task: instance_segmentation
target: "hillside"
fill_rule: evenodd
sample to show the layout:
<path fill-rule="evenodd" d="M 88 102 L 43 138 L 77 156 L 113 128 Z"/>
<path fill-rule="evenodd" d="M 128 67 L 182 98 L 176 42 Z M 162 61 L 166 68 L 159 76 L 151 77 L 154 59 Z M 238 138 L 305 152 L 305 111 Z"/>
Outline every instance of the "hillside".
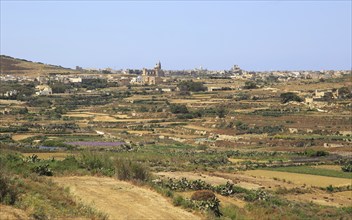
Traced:
<path fill-rule="evenodd" d="M 33 76 L 42 75 L 55 74 L 74 73 L 78 73 L 78 71 L 68 68 L 61 67 L 61 66 L 45 64 L 38 62 L 34 62 L 22 59 L 15 58 L 8 56 L 4 55 L 0 55 L 0 74 L 13 75 L 20 75 Z"/>

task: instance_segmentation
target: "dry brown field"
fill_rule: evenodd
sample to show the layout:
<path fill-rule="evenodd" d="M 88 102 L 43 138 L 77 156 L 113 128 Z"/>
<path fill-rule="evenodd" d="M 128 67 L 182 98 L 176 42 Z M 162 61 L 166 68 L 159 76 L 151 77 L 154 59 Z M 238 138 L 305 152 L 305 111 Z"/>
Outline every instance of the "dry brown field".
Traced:
<path fill-rule="evenodd" d="M 276 171 L 260 170 L 249 170 L 244 172 L 246 175 L 250 175 L 256 177 L 277 178 L 279 179 L 293 182 L 294 184 L 303 185 L 313 186 L 320 187 L 326 187 L 330 185 L 338 187 L 341 186 L 347 186 L 351 184 L 351 179 L 348 179 L 331 177 L 312 175 L 304 174 L 292 173 Z"/>

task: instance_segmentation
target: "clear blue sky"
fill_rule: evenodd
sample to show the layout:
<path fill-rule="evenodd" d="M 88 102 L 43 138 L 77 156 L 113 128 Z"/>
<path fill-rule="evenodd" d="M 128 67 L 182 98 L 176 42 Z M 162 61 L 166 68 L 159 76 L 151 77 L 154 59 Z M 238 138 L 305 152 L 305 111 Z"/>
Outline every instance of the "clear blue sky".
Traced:
<path fill-rule="evenodd" d="M 248 2 L 238 1 L 194 1 L 190 2 L 180 1 L 129 2 L 125 1 L 78 1 L 74 2 L 64 1 L 1 1 L 1 54 L 37 61 L 69 67 L 79 66 L 97 68 L 150 68 L 160 60 L 164 69 L 189 69 L 201 66 L 210 69 L 229 69 L 234 63 L 247 70 L 294 70 L 351 69 L 351 12 L 352 8 L 351 1 L 252 1 Z"/>

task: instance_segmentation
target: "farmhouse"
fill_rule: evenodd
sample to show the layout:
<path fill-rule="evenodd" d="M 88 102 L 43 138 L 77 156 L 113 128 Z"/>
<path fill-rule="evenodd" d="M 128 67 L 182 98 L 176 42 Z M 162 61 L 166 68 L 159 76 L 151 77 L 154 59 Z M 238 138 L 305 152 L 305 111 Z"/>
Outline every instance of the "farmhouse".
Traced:
<path fill-rule="evenodd" d="M 81 83 L 82 82 L 82 78 L 80 77 L 77 77 L 73 78 L 69 78 L 69 82 L 74 83 Z"/>
<path fill-rule="evenodd" d="M 52 88 L 50 86 L 46 85 L 39 85 L 37 86 L 36 87 L 36 93 L 34 94 L 39 95 L 52 95 Z"/>

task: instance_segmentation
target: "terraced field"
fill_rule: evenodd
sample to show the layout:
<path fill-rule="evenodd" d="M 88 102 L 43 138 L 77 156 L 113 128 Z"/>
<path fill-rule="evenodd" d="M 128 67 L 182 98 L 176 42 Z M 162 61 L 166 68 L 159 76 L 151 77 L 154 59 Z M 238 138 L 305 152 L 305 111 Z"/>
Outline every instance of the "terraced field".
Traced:
<path fill-rule="evenodd" d="M 257 177 L 275 178 L 279 179 L 293 182 L 295 184 L 302 185 L 306 185 L 320 187 L 326 187 L 330 185 L 338 187 L 341 186 L 346 186 L 351 185 L 351 179 L 345 178 L 328 177 L 324 176 L 311 175 L 307 174 L 303 174 L 284 172 L 277 171 L 261 170 L 248 170 L 250 171 L 245 171 L 245 174 Z"/>

